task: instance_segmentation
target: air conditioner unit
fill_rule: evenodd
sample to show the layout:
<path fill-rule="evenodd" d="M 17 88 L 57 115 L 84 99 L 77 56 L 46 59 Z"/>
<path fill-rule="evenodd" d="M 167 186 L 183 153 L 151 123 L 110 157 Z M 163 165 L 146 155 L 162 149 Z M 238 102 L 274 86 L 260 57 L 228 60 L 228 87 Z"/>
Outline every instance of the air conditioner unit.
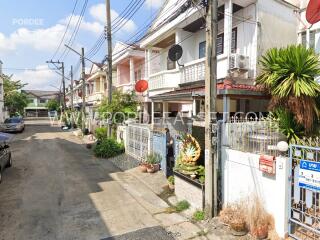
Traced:
<path fill-rule="evenodd" d="M 230 58 L 229 67 L 230 70 L 246 70 L 246 72 L 249 68 L 249 57 L 243 55 L 237 54 L 231 54 Z"/>

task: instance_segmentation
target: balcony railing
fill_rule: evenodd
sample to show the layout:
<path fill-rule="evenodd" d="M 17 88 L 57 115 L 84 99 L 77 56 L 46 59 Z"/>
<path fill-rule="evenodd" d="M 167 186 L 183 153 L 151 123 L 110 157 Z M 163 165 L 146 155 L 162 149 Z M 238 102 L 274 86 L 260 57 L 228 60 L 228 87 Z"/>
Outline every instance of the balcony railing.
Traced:
<path fill-rule="evenodd" d="M 187 83 L 194 82 L 198 81 L 205 80 L 205 58 L 202 58 L 185 64 L 181 71 L 181 83 Z"/>
<path fill-rule="evenodd" d="M 99 92 L 95 92 L 97 93 L 94 93 L 86 97 L 86 101 L 89 102 L 94 102 L 101 101 L 103 98 L 103 93 Z"/>
<path fill-rule="evenodd" d="M 175 69 L 173 70 L 163 71 L 149 76 L 149 90 L 161 89 L 166 88 L 171 88 L 178 87 L 178 85 L 180 82 L 180 71 Z"/>

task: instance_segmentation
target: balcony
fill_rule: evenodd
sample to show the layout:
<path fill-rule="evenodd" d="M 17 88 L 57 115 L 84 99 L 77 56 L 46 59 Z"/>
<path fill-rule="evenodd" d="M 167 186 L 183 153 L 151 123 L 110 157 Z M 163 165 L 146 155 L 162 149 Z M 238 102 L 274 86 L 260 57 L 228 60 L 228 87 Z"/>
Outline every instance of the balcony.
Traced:
<path fill-rule="evenodd" d="M 181 84 L 190 83 L 205 80 L 205 57 L 188 63 L 178 69 L 164 71 L 151 75 L 149 79 L 149 89 L 150 91 L 154 90 L 158 90 L 174 88 L 178 87 L 180 83 Z"/>
<path fill-rule="evenodd" d="M 102 94 L 104 93 L 98 92 L 91 94 L 86 97 L 86 101 L 87 103 L 91 103 L 96 104 L 97 102 L 101 102 L 101 99 L 102 101 L 104 95 Z"/>
<path fill-rule="evenodd" d="M 180 83 L 181 74 L 180 70 L 175 69 L 173 70 L 161 71 L 161 72 L 154 74 L 150 75 L 149 80 L 149 90 L 158 90 L 169 88 L 173 88 L 178 87 L 178 86 Z"/>
<path fill-rule="evenodd" d="M 202 58 L 185 64 L 183 68 L 181 68 L 181 81 L 180 83 L 182 84 L 200 81 L 203 80 L 205 80 L 205 58 Z"/>

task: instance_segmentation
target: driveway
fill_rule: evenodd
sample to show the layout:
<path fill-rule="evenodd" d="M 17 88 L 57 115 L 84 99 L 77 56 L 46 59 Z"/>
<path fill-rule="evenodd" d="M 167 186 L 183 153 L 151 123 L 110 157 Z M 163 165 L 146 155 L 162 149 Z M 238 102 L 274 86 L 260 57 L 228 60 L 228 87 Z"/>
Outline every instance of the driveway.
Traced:
<path fill-rule="evenodd" d="M 33 239 L 37 240 L 48 239 L 59 239 L 63 240 L 78 239 L 172 239 L 146 209 L 127 191 L 110 176 L 119 171 L 112 163 L 105 160 L 100 160 L 93 157 L 91 152 L 82 145 L 77 138 L 55 127 L 51 127 L 43 122 L 32 121 L 27 124 L 25 132 L 16 135 L 12 143 L 13 167 L 5 171 L 3 175 L 3 182 L 0 186 L 0 239 L 6 240 L 17 239 Z"/>

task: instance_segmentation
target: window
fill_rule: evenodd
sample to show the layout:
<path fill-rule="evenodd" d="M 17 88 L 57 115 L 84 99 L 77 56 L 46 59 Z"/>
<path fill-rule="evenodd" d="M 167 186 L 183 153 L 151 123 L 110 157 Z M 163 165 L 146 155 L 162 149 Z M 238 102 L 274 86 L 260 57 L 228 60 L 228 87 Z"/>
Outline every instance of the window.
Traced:
<path fill-rule="evenodd" d="M 309 36 L 309 47 L 315 49 L 316 37 L 315 38 L 316 33 L 315 29 L 314 31 L 310 31 Z M 306 47 L 307 47 L 307 34 L 306 32 L 302 32 L 301 35 L 301 44 Z"/>
<path fill-rule="evenodd" d="M 204 42 L 200 42 L 199 45 L 199 59 L 202 58 L 204 58 L 206 54 L 206 41 L 202 41 Z"/>
<path fill-rule="evenodd" d="M 220 33 L 217 37 L 217 55 L 220 55 L 224 53 L 224 34 L 222 33 L 221 35 Z"/>
<path fill-rule="evenodd" d="M 301 44 L 306 47 L 307 45 L 307 41 L 306 32 L 302 32 L 301 35 Z"/>
<path fill-rule="evenodd" d="M 176 62 L 172 61 L 168 58 L 167 59 L 167 70 L 172 70 L 176 68 Z"/>
<path fill-rule="evenodd" d="M 217 55 L 220 55 L 224 53 L 224 33 L 222 33 L 218 35 L 217 40 Z M 236 52 L 237 46 L 237 28 L 234 28 L 232 31 L 231 49 L 231 52 L 234 53 Z"/>
<path fill-rule="evenodd" d="M 232 31 L 232 38 L 231 47 L 231 51 L 232 53 L 236 53 L 237 45 L 237 28 L 234 28 Z"/>
<path fill-rule="evenodd" d="M 46 99 L 40 99 L 40 103 L 44 104 L 45 102 L 46 104 Z"/>

